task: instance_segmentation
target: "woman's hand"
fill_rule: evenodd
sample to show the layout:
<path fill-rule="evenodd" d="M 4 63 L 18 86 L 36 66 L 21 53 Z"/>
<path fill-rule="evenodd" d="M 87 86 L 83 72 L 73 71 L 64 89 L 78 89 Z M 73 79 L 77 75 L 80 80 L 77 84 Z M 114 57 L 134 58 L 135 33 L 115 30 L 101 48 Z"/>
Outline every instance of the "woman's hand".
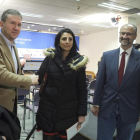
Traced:
<path fill-rule="evenodd" d="M 85 116 L 78 116 L 78 119 L 77 130 L 81 128 L 81 124 L 85 121 Z"/>
<path fill-rule="evenodd" d="M 6 140 L 6 137 L 4 136 L 0 136 L 5 140 Z"/>

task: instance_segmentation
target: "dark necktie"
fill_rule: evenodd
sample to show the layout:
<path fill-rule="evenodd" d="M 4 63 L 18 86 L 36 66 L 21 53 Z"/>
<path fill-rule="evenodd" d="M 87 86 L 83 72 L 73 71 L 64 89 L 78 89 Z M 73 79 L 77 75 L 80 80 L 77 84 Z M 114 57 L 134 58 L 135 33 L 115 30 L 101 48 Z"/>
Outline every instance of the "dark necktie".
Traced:
<path fill-rule="evenodd" d="M 119 86 L 121 84 L 123 77 L 125 64 L 125 56 L 126 52 L 123 52 L 122 54 L 121 61 L 119 69 Z"/>

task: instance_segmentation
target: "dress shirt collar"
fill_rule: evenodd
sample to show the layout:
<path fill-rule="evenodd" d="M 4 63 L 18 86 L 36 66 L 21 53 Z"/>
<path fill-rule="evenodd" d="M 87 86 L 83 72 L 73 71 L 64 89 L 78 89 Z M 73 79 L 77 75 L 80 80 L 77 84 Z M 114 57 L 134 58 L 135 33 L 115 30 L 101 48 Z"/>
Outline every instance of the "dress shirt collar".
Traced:
<path fill-rule="evenodd" d="M 13 46 L 11 47 L 15 46 L 15 41 L 13 41 L 13 44 L 4 36 L 2 32 L 0 32 L 0 33 L 4 39 L 8 46 Z"/>
<path fill-rule="evenodd" d="M 128 54 L 126 55 L 130 55 L 132 51 L 133 46 L 129 48 L 130 49 L 124 50 L 122 48 L 121 46 L 120 48 L 120 57 L 124 51 Z"/>

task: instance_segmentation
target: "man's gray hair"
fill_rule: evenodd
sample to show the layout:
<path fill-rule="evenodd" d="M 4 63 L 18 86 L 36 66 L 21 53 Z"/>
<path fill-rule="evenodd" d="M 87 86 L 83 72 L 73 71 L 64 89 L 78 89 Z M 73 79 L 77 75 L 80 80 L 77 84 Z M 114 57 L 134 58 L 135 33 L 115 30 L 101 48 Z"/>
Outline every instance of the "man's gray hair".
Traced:
<path fill-rule="evenodd" d="M 7 18 L 8 15 L 16 15 L 20 17 L 22 20 L 22 16 L 19 11 L 18 11 L 14 9 L 8 9 L 4 11 L 1 17 L 1 21 L 5 22 Z"/>
<path fill-rule="evenodd" d="M 128 23 L 129 24 L 124 24 L 121 28 L 125 26 L 133 26 L 135 33 L 136 35 L 137 33 L 137 29 L 136 25 Z"/>

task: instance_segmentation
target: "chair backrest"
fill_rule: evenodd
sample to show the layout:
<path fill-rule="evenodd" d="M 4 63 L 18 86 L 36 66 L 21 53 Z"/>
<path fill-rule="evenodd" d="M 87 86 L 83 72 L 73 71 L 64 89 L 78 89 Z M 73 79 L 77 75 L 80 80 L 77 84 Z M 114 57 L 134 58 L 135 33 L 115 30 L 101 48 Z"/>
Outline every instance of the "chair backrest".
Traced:
<path fill-rule="evenodd" d="M 18 88 L 18 96 L 27 95 L 29 94 L 29 90 L 23 89 Z"/>
<path fill-rule="evenodd" d="M 19 87 L 18 92 L 18 102 L 17 100 L 18 104 L 19 104 L 23 103 L 26 96 L 27 95 L 29 95 L 29 90 L 24 89 L 20 89 Z"/>
<path fill-rule="evenodd" d="M 39 91 L 35 93 L 34 98 L 34 105 L 37 106 L 39 105 L 39 101 L 40 99 L 39 95 Z"/>
<path fill-rule="evenodd" d="M 91 75 L 93 80 L 94 79 L 95 79 L 96 76 L 94 72 L 92 71 L 86 71 L 86 75 L 88 75 L 86 76 Z"/>
<path fill-rule="evenodd" d="M 88 81 L 89 83 L 89 78 L 87 77 L 86 76 L 86 81 Z"/>
<path fill-rule="evenodd" d="M 96 79 L 92 81 L 91 82 L 89 86 L 89 89 L 95 89 Z"/>

